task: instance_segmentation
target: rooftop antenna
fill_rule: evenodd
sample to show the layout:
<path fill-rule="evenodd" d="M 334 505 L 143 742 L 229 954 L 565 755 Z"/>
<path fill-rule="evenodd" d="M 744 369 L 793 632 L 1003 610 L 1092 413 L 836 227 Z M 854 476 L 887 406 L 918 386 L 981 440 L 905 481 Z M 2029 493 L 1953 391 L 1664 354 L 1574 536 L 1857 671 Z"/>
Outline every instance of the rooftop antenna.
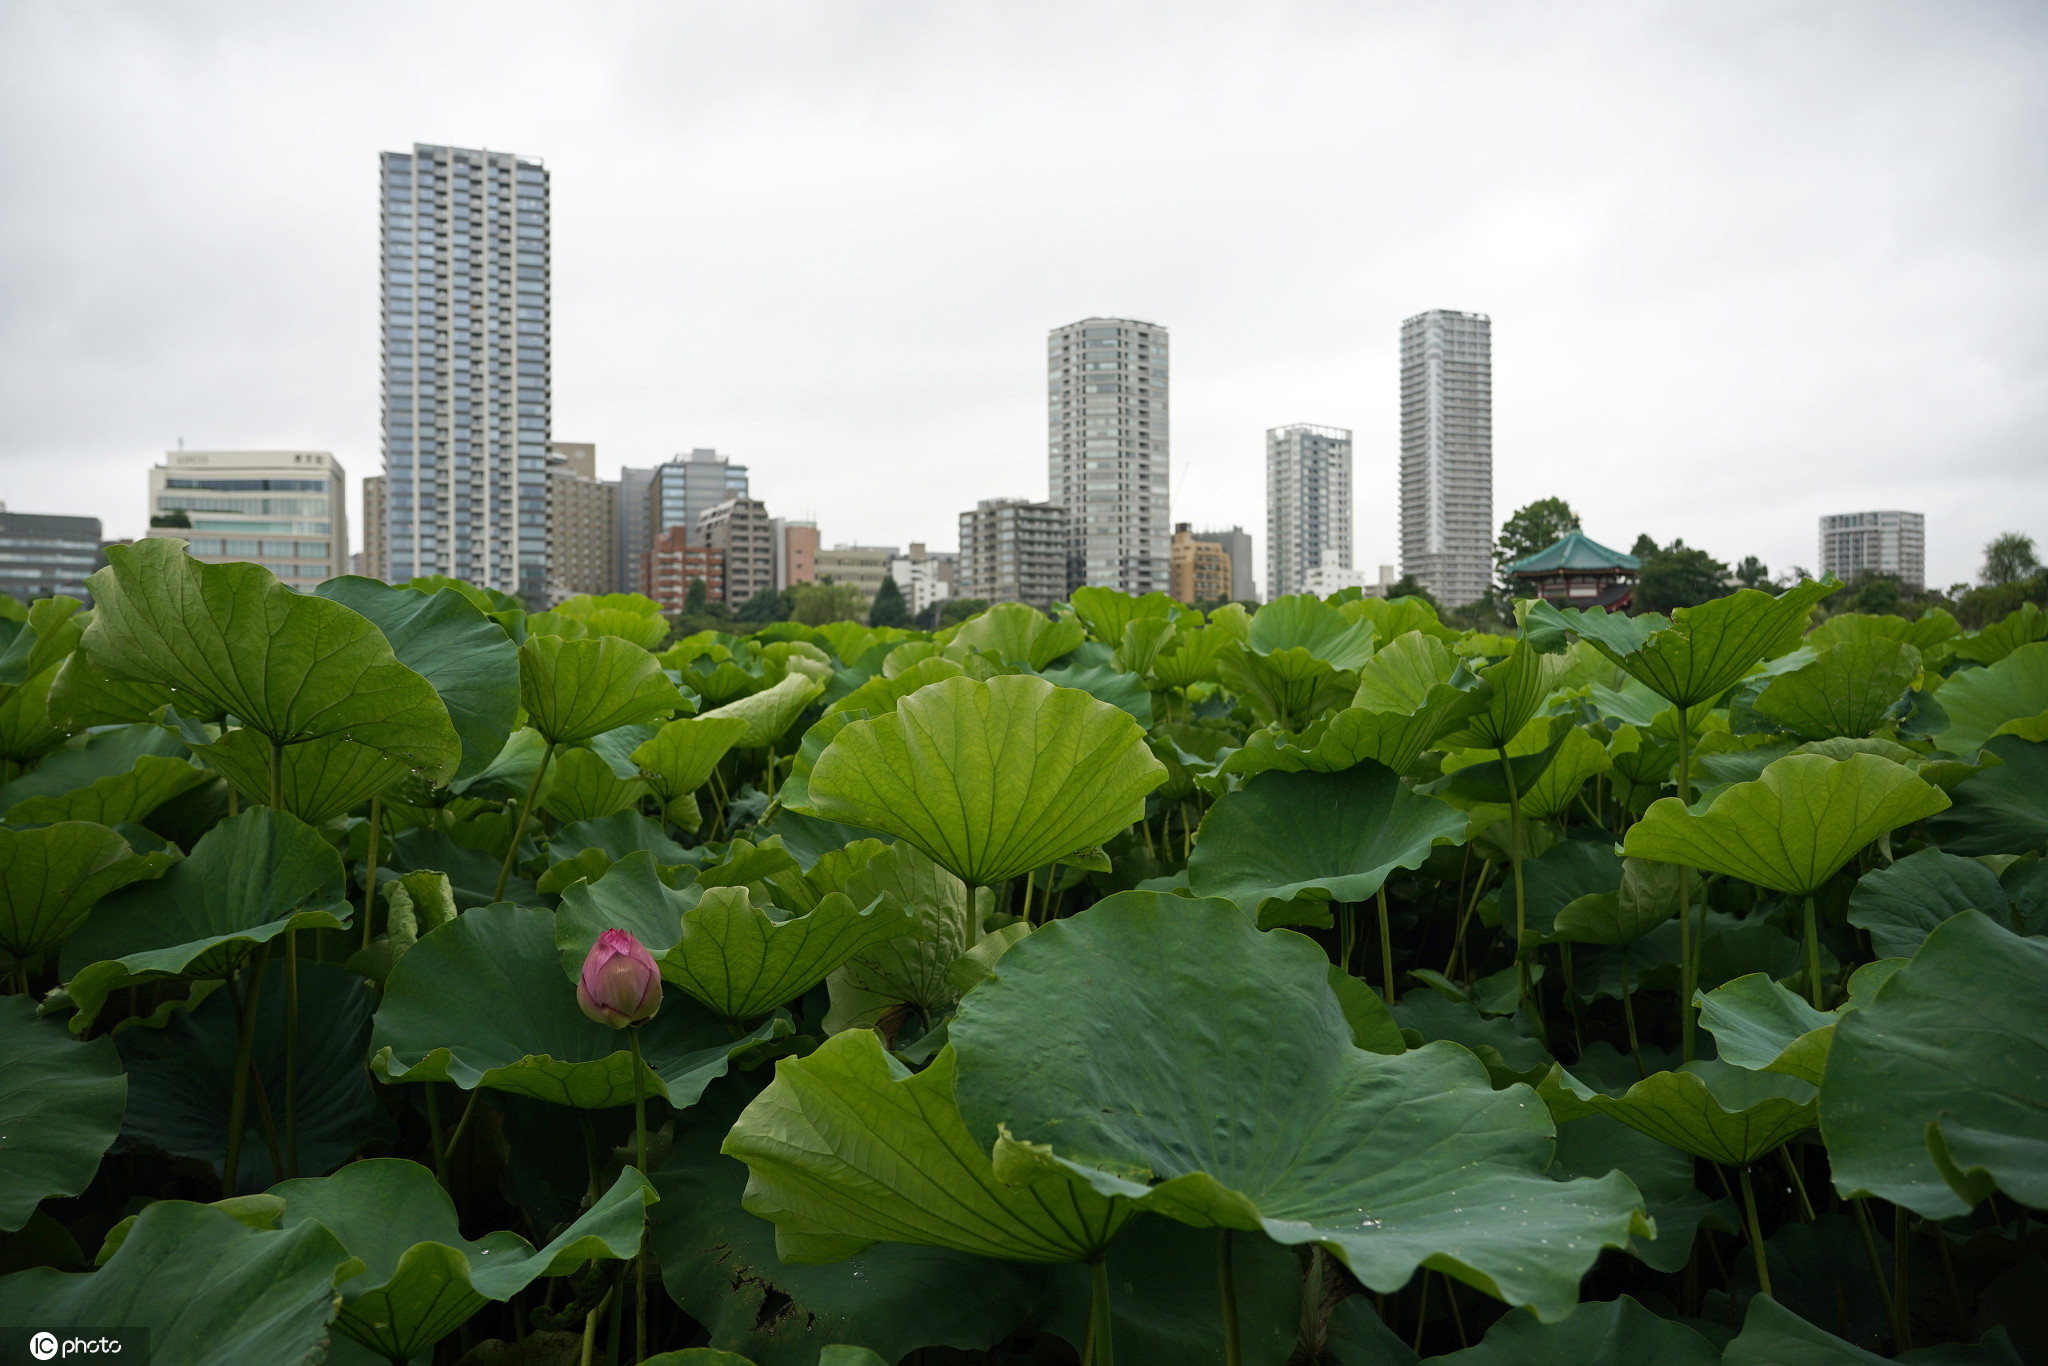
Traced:
<path fill-rule="evenodd" d="M 184 448 L 183 438 L 181 434 L 177 439 L 177 449 L 181 452 Z"/>

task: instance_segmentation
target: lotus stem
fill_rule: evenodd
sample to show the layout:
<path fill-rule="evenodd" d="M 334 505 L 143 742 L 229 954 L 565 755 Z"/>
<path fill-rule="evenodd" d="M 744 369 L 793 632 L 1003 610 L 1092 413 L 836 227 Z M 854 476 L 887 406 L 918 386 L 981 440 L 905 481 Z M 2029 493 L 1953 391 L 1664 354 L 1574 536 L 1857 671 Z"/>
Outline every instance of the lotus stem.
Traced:
<path fill-rule="evenodd" d="M 1894 1298 L 1883 1264 L 1866 1198 L 1852 1198 L 1849 1202 L 1854 1209 L 1870 1270 L 1884 1307 L 1896 1352 L 1905 1335 L 1899 1304 Z"/>
<path fill-rule="evenodd" d="M 604 1312 L 616 1289 L 608 1289 L 605 1295 L 586 1313 L 581 1346 L 580 1366 L 592 1366 L 596 1327 L 599 1318 Z"/>
<path fill-rule="evenodd" d="M 1803 899 L 1804 937 L 1805 957 L 1811 1003 L 1816 1010 L 1824 1010 L 1820 965 L 1816 910 L 1813 896 L 1809 894 Z"/>
<path fill-rule="evenodd" d="M 1083 1358 L 1083 1366 L 1114 1366 L 1113 1349 L 1113 1320 L 1109 1298 L 1110 1288 L 1107 1274 L 1105 1251 L 1098 1249 L 1090 1258 L 1091 1295 L 1088 1333 Z"/>
<path fill-rule="evenodd" d="M 476 1107 L 483 1088 L 479 1086 L 472 1089 L 456 1125 L 448 1137 L 445 1150 L 448 1159 L 452 1160 L 462 1141 Z"/>
<path fill-rule="evenodd" d="M 1897 1330 L 1900 1338 L 1895 1343 L 1895 1351 L 1903 1353 L 1912 1349 L 1909 1289 L 1910 1270 L 1908 1214 L 1903 1206 L 1894 1206 L 1894 1294 L 1897 1306 Z"/>
<path fill-rule="evenodd" d="M 1232 1230 L 1221 1227 L 1218 1231 L 1217 1250 L 1218 1281 L 1222 1322 L 1225 1366 L 1242 1366 L 1242 1347 L 1232 1253 Z"/>
<path fill-rule="evenodd" d="M 1419 1279 L 1420 1280 L 1412 1345 L 1412 1349 L 1416 1354 L 1420 1353 L 1426 1327 L 1430 1280 L 1430 1271 L 1425 1266 Z"/>
<path fill-rule="evenodd" d="M 275 812 L 283 809 L 283 760 L 284 744 L 273 739 L 271 746 L 269 770 L 269 806 Z"/>
<path fill-rule="evenodd" d="M 1771 1296 L 1772 1290 L 1764 1242 L 1762 1237 L 1748 1164 L 1744 1163 L 1737 1169 L 1745 1208 L 1748 1233 L 1755 1262 L 1760 1288 L 1763 1294 Z"/>
<path fill-rule="evenodd" d="M 645 1103 L 644 1067 L 638 1027 L 629 1027 L 627 1031 L 634 1082 L 634 1099 L 636 1154 L 636 1167 L 644 1180 L 647 1175 L 647 1133 Z M 647 1355 L 647 1312 L 645 1231 L 643 1226 L 641 1247 L 635 1257 L 635 1328 L 636 1360 L 644 1360 Z"/>
<path fill-rule="evenodd" d="M 511 870 L 517 858 L 520 844 L 541 784 L 553 754 L 555 743 L 550 741 L 545 744 L 542 757 L 520 808 L 511 840 L 491 898 L 494 902 L 502 900 Z"/>
<path fill-rule="evenodd" d="M 1483 859 L 1479 877 L 1468 900 L 1463 898 L 1461 881 L 1461 899 L 1463 906 L 1458 922 L 1451 952 L 1446 961 L 1444 976 L 1455 977 L 1454 969 L 1459 959 L 1470 918 L 1475 911 L 1478 900 L 1483 896 L 1486 882 L 1491 870 L 1491 860 Z"/>
<path fill-rule="evenodd" d="M 440 1116 L 438 1094 L 434 1082 L 428 1080 L 425 1085 L 425 1102 L 429 1131 L 429 1145 L 436 1177 L 445 1188 L 446 1180 L 444 1156 L 443 1129 Z"/>
<path fill-rule="evenodd" d="M 1503 744 L 1498 750 L 1504 778 L 1509 794 L 1510 816 L 1510 853 L 1515 893 L 1516 935 L 1515 964 L 1517 971 L 1520 1004 L 1527 1013 L 1540 1040 L 1548 1038 L 1538 1003 L 1534 1000 L 1528 953 L 1525 892 L 1523 869 L 1523 820 L 1518 787 L 1506 748 Z"/>
<path fill-rule="evenodd" d="M 1778 1147 L 1777 1151 L 1790 1178 L 1801 1207 L 1805 1222 L 1812 1223 L 1818 1217 L 1810 1199 L 1797 1161 L 1793 1158 L 1789 1144 Z"/>
<path fill-rule="evenodd" d="M 1385 998 L 1389 1006 L 1395 1005 L 1395 977 L 1388 905 L 1383 885 L 1376 893 L 1378 926 L 1380 938 L 1381 958 Z"/>
<path fill-rule="evenodd" d="M 260 993 L 263 962 L 260 953 L 249 976 L 250 986 L 246 996 L 236 995 L 235 1002 L 239 1013 L 237 1054 L 233 1077 L 223 1176 L 223 1197 L 233 1197 L 237 1192 L 237 1172 L 246 1117 L 256 1010 Z"/>
<path fill-rule="evenodd" d="M 362 948 L 370 948 L 373 932 L 373 919 L 379 858 L 379 839 L 381 824 L 381 795 L 371 797 L 370 804 L 367 856 L 363 900 Z"/>
<path fill-rule="evenodd" d="M 1681 865 L 1679 880 L 1680 898 L 1679 914 L 1681 942 L 1681 988 L 1679 1005 L 1682 1061 L 1691 1062 L 1695 1055 L 1696 1006 L 1692 1003 L 1697 983 L 1697 955 L 1693 939 L 1691 920 L 1691 871 Z M 1690 758 L 1689 707 L 1681 705 L 1676 707 L 1679 756 L 1675 775 L 1679 801 L 1690 806 L 1689 762 Z"/>
<path fill-rule="evenodd" d="M 1647 1071 L 1641 1049 L 1631 995 L 1631 974 L 1628 945 L 1624 943 L 1621 947 L 1622 967 L 1622 1002 L 1631 1055 L 1639 1075 L 1639 1079 L 1647 1079 Z"/>
<path fill-rule="evenodd" d="M 295 1178 L 299 1175 L 296 1098 L 297 1094 L 297 1061 L 299 1026 L 299 997 L 297 931 L 288 929 L 285 933 L 287 1012 L 285 1039 L 285 1137 L 286 1176 Z"/>

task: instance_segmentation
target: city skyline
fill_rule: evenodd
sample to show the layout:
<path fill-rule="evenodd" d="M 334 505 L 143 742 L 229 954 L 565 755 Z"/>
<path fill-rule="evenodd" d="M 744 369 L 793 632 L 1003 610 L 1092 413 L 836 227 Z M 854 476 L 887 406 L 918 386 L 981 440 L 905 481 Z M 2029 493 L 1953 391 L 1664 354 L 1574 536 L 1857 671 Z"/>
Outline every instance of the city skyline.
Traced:
<path fill-rule="evenodd" d="M 281 21 L 231 3 L 206 11 L 115 4 L 79 11 L 17 6 L 0 18 L 13 188 L 0 281 L 12 305 L 0 332 L 0 497 L 15 509 L 66 512 L 87 486 L 111 536 L 141 534 L 147 492 L 136 472 L 169 447 L 332 450 L 356 486 L 379 462 L 375 216 L 366 195 L 368 157 L 421 140 L 541 157 L 555 182 L 553 429 L 597 445 L 603 476 L 705 445 L 750 463 L 767 504 L 879 543 L 942 539 L 960 510 L 994 494 L 1040 497 L 1039 337 L 1090 312 L 1161 318 L 1176 329 L 1173 519 L 1254 525 L 1263 473 L 1246 454 L 1267 426 L 1307 414 L 1357 432 L 1355 565 L 1398 559 L 1390 485 L 1398 435 L 1395 322 L 1446 304 L 1491 313 L 1514 360 L 1496 374 L 1496 513 L 1555 494 L 1605 543 L 1682 537 L 1724 559 L 1811 566 L 1814 518 L 1842 506 L 1918 508 L 1930 518 L 1929 581 L 1967 578 L 1991 535 L 2048 524 L 2048 393 L 2037 380 L 2048 302 L 2035 233 L 2048 193 L 2024 134 L 2048 117 L 2048 13 L 2024 4 L 1666 7 L 1590 4 L 1554 12 L 1485 4 L 1462 16 L 1310 3 L 1275 14 L 1048 6 L 1014 14 L 948 11 L 899 18 L 797 5 L 712 16 L 627 4 L 607 19 L 512 7 L 487 26 L 435 8 L 406 14 L 403 45 L 373 6 Z M 539 43 L 548 54 L 548 101 L 498 76 Z M 676 91 L 666 56 L 716 50 L 719 71 Z M 1134 161 L 1095 139 L 1105 119 L 1140 130 L 1149 154 Z M 1303 181 L 1319 187 L 1316 213 L 1274 212 Z M 303 125 L 265 115 L 288 105 L 322 111 Z"/>

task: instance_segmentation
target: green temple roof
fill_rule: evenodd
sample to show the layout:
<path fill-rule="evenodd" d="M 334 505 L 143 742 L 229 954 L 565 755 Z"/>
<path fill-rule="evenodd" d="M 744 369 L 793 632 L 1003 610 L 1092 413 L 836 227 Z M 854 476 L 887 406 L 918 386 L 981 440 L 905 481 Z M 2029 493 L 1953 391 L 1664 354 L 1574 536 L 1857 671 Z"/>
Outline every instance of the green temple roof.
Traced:
<path fill-rule="evenodd" d="M 1507 565 L 1507 572 L 1516 575 L 1530 575 L 1577 571 L 1619 570 L 1640 570 L 1638 557 L 1613 550 L 1593 540 L 1575 528 L 1547 548 Z"/>

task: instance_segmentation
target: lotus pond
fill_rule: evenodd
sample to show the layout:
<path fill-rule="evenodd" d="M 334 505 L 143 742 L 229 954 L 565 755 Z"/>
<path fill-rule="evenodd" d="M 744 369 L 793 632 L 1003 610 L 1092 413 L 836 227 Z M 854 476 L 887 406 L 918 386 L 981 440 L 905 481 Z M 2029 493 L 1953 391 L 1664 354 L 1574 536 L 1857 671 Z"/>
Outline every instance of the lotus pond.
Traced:
<path fill-rule="evenodd" d="M 1950 619 L 1827 614 L 1831 582 L 1633 618 L 1525 603 L 1514 636 L 1453 631 L 1423 601 L 1298 597 L 1211 612 L 1086 588 L 1053 615 L 1009 604 L 934 635 L 848 623 L 679 640 L 650 601 L 619 594 L 536 613 L 468 584 L 339 579 L 300 595 L 254 565 L 201 565 L 165 538 L 110 550 L 89 610 L 64 597 L 0 609 L 0 1315 L 9 1337 L 146 1329 L 154 1362 L 870 1366 L 881 1363 L 1542 1364 L 2023 1363 L 2048 1349 L 2048 616 L 2033 606 L 1974 634 Z"/>

